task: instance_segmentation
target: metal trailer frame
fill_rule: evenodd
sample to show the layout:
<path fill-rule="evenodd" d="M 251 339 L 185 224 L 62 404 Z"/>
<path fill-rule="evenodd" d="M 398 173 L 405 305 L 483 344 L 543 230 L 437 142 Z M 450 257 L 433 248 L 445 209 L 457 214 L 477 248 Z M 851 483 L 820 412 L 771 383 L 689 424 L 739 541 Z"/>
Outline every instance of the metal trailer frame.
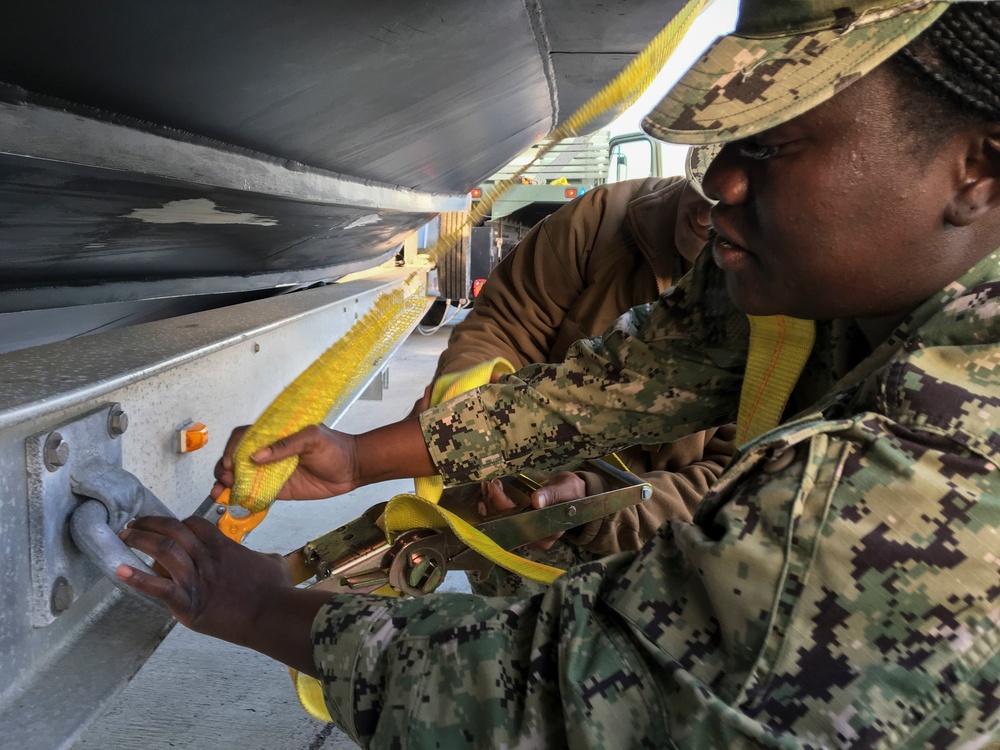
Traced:
<path fill-rule="evenodd" d="M 95 455 L 134 474 L 178 516 L 190 515 L 204 499 L 212 483 L 212 469 L 232 428 L 254 420 L 279 391 L 366 312 L 381 293 L 400 286 L 411 269 L 379 268 L 328 286 L 63 341 L 0 355 L 0 577 L 0 727 L 5 747 L 68 748 L 133 675 L 174 624 L 168 613 L 121 592 L 75 549 L 67 531 L 68 516 L 81 500 L 69 491 L 69 477 L 78 462 Z M 190 420 L 207 424 L 211 442 L 198 452 L 177 453 L 176 431 Z M 377 378 L 388 356 L 372 368 L 367 382 Z"/>

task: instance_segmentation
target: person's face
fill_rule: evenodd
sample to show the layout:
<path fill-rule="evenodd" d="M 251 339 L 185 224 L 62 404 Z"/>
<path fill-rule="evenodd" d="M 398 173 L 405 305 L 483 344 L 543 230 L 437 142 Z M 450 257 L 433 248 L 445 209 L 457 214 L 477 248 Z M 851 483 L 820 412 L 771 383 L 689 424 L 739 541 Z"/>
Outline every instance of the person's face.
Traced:
<path fill-rule="evenodd" d="M 922 153 L 901 123 L 893 74 L 883 66 L 809 112 L 756 136 L 728 144 L 708 169 L 703 185 L 708 196 L 720 201 L 712 210 L 712 222 L 718 233 L 711 246 L 716 264 L 725 272 L 729 292 L 741 311 L 758 315 L 784 314 L 808 319 L 901 317 L 967 270 L 968 260 L 942 246 L 947 235 L 957 229 L 945 226 L 946 207 L 954 193 L 962 145 L 952 138 L 930 154 Z"/>
<path fill-rule="evenodd" d="M 692 263 L 708 242 L 709 230 L 711 226 L 710 215 L 711 203 L 703 197 L 688 183 L 684 188 L 679 199 L 677 210 L 677 218 L 674 237 L 676 248 L 688 262 Z"/>

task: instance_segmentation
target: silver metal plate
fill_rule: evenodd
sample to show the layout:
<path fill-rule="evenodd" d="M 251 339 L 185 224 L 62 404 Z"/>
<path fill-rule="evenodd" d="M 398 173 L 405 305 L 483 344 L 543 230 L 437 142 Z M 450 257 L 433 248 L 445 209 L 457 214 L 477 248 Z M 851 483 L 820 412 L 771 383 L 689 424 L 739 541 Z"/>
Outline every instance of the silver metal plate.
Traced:
<path fill-rule="evenodd" d="M 26 457 L 29 521 L 29 545 L 31 564 L 32 592 L 30 602 L 31 623 L 35 627 L 43 627 L 50 624 L 101 578 L 100 570 L 74 545 L 69 532 L 69 518 L 82 500 L 70 490 L 70 478 L 75 467 L 92 458 L 98 458 L 111 465 L 122 467 L 122 440 L 109 436 L 108 421 L 114 404 L 110 403 L 77 419 L 56 425 L 50 430 L 34 434 L 26 440 Z M 46 446 L 54 432 L 58 433 L 68 448 L 64 465 L 58 466 L 46 461 Z"/>

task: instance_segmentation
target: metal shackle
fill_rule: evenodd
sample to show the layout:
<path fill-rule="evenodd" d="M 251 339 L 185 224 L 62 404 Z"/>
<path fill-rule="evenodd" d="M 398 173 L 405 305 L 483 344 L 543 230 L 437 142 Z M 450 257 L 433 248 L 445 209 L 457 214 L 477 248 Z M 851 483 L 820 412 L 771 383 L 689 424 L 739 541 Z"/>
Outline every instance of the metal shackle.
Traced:
<path fill-rule="evenodd" d="M 150 575 L 159 575 L 119 538 L 118 534 L 130 520 L 138 516 L 155 515 L 174 517 L 173 513 L 131 473 L 96 459 L 85 463 L 75 469 L 71 478 L 71 491 L 85 500 L 72 513 L 70 521 L 70 533 L 75 544 L 117 587 L 131 595 L 162 607 L 162 602 L 127 585 L 116 576 L 116 569 L 123 563 Z"/>

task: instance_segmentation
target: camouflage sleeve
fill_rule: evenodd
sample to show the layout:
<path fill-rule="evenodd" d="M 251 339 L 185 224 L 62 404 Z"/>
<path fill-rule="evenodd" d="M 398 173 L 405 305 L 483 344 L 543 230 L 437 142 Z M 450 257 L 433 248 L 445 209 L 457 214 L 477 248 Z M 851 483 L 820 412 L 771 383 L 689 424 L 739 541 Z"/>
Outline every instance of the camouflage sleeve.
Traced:
<path fill-rule="evenodd" d="M 629 637 L 614 625 L 597 598 L 603 581 L 628 565 L 630 554 L 573 569 L 546 593 L 525 601 L 454 594 L 432 595 L 415 600 L 389 600 L 373 596 L 339 595 L 317 615 L 313 630 L 317 664 L 332 717 L 343 730 L 364 747 L 424 747 L 492 749 L 506 747 L 614 747 L 619 736 L 648 737 L 650 747 L 668 747 L 666 725 L 648 662 L 632 648 Z M 624 702 L 617 704 L 625 686 Z"/>
<path fill-rule="evenodd" d="M 735 420 L 748 339 L 747 319 L 729 301 L 722 275 L 704 254 L 695 269 L 653 304 L 634 308 L 616 321 L 601 338 L 576 342 L 561 365 L 541 364 L 526 367 L 495 386 L 484 387 L 421 414 L 421 423 L 431 456 L 447 482 L 458 483 L 505 474 L 529 465 L 541 469 L 555 467 L 583 457 L 600 455 L 638 442 L 662 443 Z"/>

